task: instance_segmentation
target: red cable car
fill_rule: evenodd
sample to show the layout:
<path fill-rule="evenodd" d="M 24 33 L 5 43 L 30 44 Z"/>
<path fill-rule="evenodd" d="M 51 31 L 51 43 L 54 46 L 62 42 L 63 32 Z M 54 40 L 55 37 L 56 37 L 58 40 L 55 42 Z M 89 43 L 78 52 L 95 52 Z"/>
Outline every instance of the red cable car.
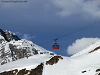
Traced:
<path fill-rule="evenodd" d="M 55 41 L 54 45 L 52 45 L 52 49 L 59 49 L 60 48 L 58 44 L 55 42 L 59 39 L 58 38 L 53 40 Z"/>
<path fill-rule="evenodd" d="M 52 47 L 52 49 L 59 49 L 59 46 L 56 42 Z"/>

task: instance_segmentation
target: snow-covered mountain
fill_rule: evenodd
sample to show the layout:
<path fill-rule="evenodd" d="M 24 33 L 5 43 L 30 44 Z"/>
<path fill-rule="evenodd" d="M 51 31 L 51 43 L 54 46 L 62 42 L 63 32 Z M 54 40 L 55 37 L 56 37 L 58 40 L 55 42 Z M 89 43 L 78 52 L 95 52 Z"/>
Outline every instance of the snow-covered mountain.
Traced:
<path fill-rule="evenodd" d="M 0 63 L 1 61 L 0 70 L 0 75 L 100 75 L 100 59 L 99 61 L 100 53 L 100 40 L 93 43 L 91 45 L 79 52 L 70 57 L 60 56 L 37 45 L 30 41 L 23 39 L 16 39 L 18 40 L 12 39 L 8 41 L 6 39 L 9 39 L 7 38 L 5 39 L 6 35 L 5 33 L 5 38 L 2 34 L 0 37 L 3 41 L 0 41 L 1 42 L 0 47 Z M 2 64 L 3 60 L 4 62 L 6 59 L 6 63 Z M 11 32 L 10 34 L 12 34 Z M 14 33 L 13 35 L 15 35 Z"/>
<path fill-rule="evenodd" d="M 49 54 L 54 55 L 54 53 L 46 50 L 46 49 L 43 48 L 35 44 L 31 41 L 25 40 L 26 39 L 21 39 L 15 34 L 11 32 L 6 30 L 7 31 L 3 31 L 1 28 L 0 30 L 0 64 L 2 65 L 9 62 L 18 60 L 19 59 L 26 57 L 29 58 L 27 57 L 32 56 L 38 54 Z"/>

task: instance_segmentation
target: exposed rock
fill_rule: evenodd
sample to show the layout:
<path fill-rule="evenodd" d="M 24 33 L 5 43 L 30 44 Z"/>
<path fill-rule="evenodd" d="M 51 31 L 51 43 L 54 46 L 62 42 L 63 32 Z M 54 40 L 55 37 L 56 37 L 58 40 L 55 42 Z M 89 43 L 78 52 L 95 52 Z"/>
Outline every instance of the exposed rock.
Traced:
<path fill-rule="evenodd" d="M 16 35 L 15 36 L 12 32 L 5 30 L 7 31 L 3 31 L 1 28 L 0 31 L 0 35 L 4 37 L 4 39 L 8 42 L 12 40 L 18 41 L 19 40 L 21 39 Z"/>
<path fill-rule="evenodd" d="M 51 65 L 55 64 L 60 60 L 58 59 L 63 59 L 63 57 L 59 56 L 55 56 L 53 57 L 48 61 L 46 61 L 46 65 L 49 65 L 47 64 Z"/>
<path fill-rule="evenodd" d="M 1 29 L 0 30 L 0 35 L 3 36 L 6 41 L 9 41 L 7 37 L 6 36 L 5 32 Z"/>
<path fill-rule="evenodd" d="M 26 49 L 23 49 L 23 48 L 19 48 L 19 50 L 16 45 L 13 45 L 13 44 L 9 44 L 9 47 L 11 51 L 11 55 L 12 55 L 12 57 L 15 57 L 15 59 L 17 59 L 17 57 L 18 57 L 18 59 L 21 59 L 21 58 L 27 57 L 29 52 L 30 53 L 30 51 Z M 15 55 L 17 55 L 15 56 Z M 16 57 L 16 56 L 18 56 Z"/>
<path fill-rule="evenodd" d="M 31 69 L 30 73 L 27 75 L 42 75 L 43 69 L 43 63 L 42 63 L 35 68 L 36 69 Z"/>
<path fill-rule="evenodd" d="M 25 69 L 19 70 L 20 71 L 16 74 L 18 75 L 22 75 L 27 74 L 26 71 L 26 67 Z"/>
<path fill-rule="evenodd" d="M 99 49 L 100 49 L 100 45 L 99 47 L 97 47 L 93 50 L 88 53 L 91 53 Z"/>
<path fill-rule="evenodd" d="M 96 72 L 100 71 L 100 69 L 97 69 Z"/>
<path fill-rule="evenodd" d="M 32 50 L 34 55 L 38 54 L 38 52 L 34 47 Z"/>
<path fill-rule="evenodd" d="M 87 71 L 82 71 L 82 73 L 85 73 Z"/>
<path fill-rule="evenodd" d="M 26 68 L 18 71 L 18 69 L 13 70 L 11 71 L 7 71 L 0 73 L 0 75 L 42 75 L 43 69 L 43 63 L 42 63 L 35 68 L 36 69 L 26 70 Z"/>

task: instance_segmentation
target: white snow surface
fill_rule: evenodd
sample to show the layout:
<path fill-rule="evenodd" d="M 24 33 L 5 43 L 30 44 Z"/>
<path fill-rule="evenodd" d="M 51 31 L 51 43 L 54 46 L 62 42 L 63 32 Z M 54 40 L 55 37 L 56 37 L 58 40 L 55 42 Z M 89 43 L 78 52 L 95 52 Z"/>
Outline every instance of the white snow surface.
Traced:
<path fill-rule="evenodd" d="M 29 59 L 25 58 L 11 62 L 8 63 L 0 66 L 0 70 L 1 72 L 3 71 L 17 69 L 25 69 L 23 68 L 29 69 L 33 69 L 38 65 L 41 63 L 44 63 L 43 72 L 43 74 L 41 75 L 98 75 L 100 72 L 100 71 L 96 72 L 97 69 L 100 69 L 100 49 L 97 50 L 91 53 L 88 53 L 92 50 L 99 46 L 100 46 L 100 40 L 99 40 L 88 47 L 82 50 L 82 51 L 77 53 L 71 57 L 66 57 L 62 56 L 63 58 L 64 59 L 59 59 L 58 63 L 53 65 L 46 65 L 45 62 L 50 59 L 51 55 L 47 54 L 42 54 L 34 55 L 28 58 Z M 35 47 L 39 49 L 43 49 L 44 52 L 44 48 L 41 47 L 37 45 Z M 84 73 L 81 72 L 85 71 L 84 72 Z"/>
<path fill-rule="evenodd" d="M 30 57 L 27 59 L 28 58 L 23 58 L 16 61 L 10 62 L 6 64 L 2 65 L 0 65 L 0 71 L 8 71 L 6 70 L 10 71 L 8 70 L 19 69 L 20 70 L 21 69 L 25 69 L 23 68 L 29 69 L 27 70 L 33 69 L 39 65 L 39 64 L 44 62 L 45 60 L 49 60 L 47 59 L 51 56 L 50 55 L 46 55 L 46 54 L 41 55 L 39 54 L 40 55 L 35 55 Z"/>

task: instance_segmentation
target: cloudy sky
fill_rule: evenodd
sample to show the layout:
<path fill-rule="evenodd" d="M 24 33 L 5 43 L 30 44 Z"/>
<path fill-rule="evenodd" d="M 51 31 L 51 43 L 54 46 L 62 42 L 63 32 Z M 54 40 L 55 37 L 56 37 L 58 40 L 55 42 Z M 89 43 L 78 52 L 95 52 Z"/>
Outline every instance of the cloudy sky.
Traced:
<path fill-rule="evenodd" d="M 33 41 L 35 44 L 40 45 L 46 49 L 54 52 L 61 55 L 67 56 L 71 55 L 75 53 L 73 48 L 77 39 L 79 39 L 83 41 L 82 38 L 87 38 L 87 42 L 88 41 L 89 37 L 92 42 L 91 38 L 95 39 L 96 38 L 100 39 L 100 23 L 95 23 L 98 22 L 100 19 L 100 0 L 26 0 L 28 1 L 24 3 L 20 3 L 8 2 L 9 3 L 0 2 L 0 28 L 4 30 L 8 30 L 13 32 L 17 34 L 20 38 L 25 38 L 25 39 Z M 51 48 L 54 43 L 53 39 L 57 39 L 55 38 L 61 38 L 57 41 L 60 46 L 60 49 L 58 50 L 54 50 Z M 16 0 L 12 0 L 14 1 Z M 25 0 L 21 0 L 23 1 Z M 84 42 L 83 44 L 85 44 Z M 81 29 L 82 28 L 84 29 Z M 74 42 L 74 45 L 73 44 Z M 76 46 L 75 47 L 76 49 Z M 72 52 L 74 53 L 71 53 Z"/>

